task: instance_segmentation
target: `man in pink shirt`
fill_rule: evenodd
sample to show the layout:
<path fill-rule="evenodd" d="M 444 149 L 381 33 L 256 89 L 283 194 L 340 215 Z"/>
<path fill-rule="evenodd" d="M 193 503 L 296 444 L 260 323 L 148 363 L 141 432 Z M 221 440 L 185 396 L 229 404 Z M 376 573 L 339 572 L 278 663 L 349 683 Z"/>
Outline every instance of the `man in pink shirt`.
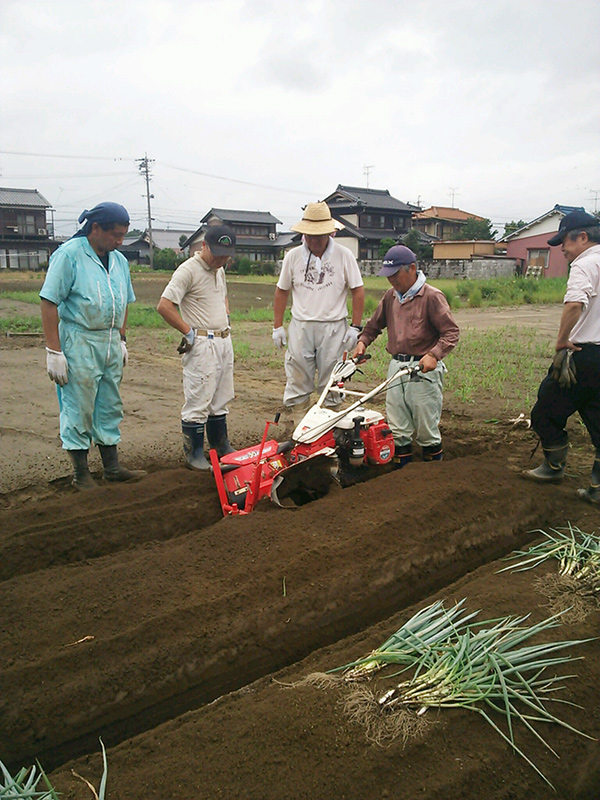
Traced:
<path fill-rule="evenodd" d="M 443 293 L 426 283 L 425 274 L 417 268 L 416 255 L 406 246 L 396 245 L 387 252 L 379 275 L 386 276 L 391 285 L 384 295 L 373 315 L 359 336 L 354 356 L 362 355 L 383 329 L 387 328 L 388 342 L 386 348 L 392 357 L 388 371 L 388 378 L 406 366 L 420 364 L 422 372 L 412 378 L 403 376 L 393 383 L 386 396 L 386 416 L 396 444 L 394 462 L 400 467 L 412 460 L 412 437 L 422 449 L 424 462 L 442 460 L 442 441 L 439 428 L 443 398 L 443 376 L 446 370 L 443 360 L 459 341 L 459 330 Z"/>
<path fill-rule="evenodd" d="M 588 502 L 600 505 L 600 221 L 596 217 L 576 209 L 561 220 L 558 233 L 547 242 L 552 246 L 560 245 L 570 266 L 570 270 L 556 345 L 556 354 L 549 372 L 539 387 L 538 399 L 531 413 L 532 429 L 540 436 L 545 458 L 539 467 L 522 473 L 524 478 L 544 483 L 559 483 L 563 479 L 569 446 L 566 425 L 568 418 L 578 410 L 596 449 L 589 488 L 578 490 L 579 496 Z"/>

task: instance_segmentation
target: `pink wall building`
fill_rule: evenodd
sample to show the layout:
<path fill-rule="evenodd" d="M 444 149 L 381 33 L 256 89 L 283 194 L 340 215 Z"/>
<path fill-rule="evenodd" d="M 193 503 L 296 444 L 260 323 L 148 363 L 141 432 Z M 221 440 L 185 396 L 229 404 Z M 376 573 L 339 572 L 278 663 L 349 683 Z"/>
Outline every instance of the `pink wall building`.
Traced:
<path fill-rule="evenodd" d="M 557 204 L 552 210 L 530 222 L 518 230 L 502 238 L 502 242 L 507 244 L 507 256 L 519 259 L 521 263 L 521 274 L 539 275 L 543 277 L 559 277 L 568 275 L 568 265 L 560 247 L 551 247 L 547 244 L 547 240 L 558 231 L 561 219 L 568 213 L 574 210 L 585 210 L 581 207 L 564 206 Z"/>

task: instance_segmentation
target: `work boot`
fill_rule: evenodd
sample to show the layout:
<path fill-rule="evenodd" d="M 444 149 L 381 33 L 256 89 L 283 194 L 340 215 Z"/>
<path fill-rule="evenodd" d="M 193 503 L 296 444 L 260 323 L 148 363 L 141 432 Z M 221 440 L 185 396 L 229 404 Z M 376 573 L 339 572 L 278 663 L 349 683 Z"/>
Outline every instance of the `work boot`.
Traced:
<path fill-rule="evenodd" d="M 412 461 L 412 443 L 407 445 L 396 445 L 394 455 L 392 461 L 393 465 L 398 469 L 403 467 Z"/>
<path fill-rule="evenodd" d="M 69 450 L 68 453 L 72 463 L 74 472 L 73 476 L 72 485 L 82 491 L 99 488 L 92 475 L 88 466 L 88 450 Z"/>
<path fill-rule="evenodd" d="M 425 446 L 422 448 L 423 462 L 441 461 L 443 459 L 443 455 L 442 442 L 436 445 Z"/>
<path fill-rule="evenodd" d="M 580 498 L 592 504 L 600 505 L 600 448 L 597 447 L 595 459 L 592 469 L 589 488 L 585 489 L 578 489 L 577 492 Z"/>
<path fill-rule="evenodd" d="M 206 425 L 206 433 L 210 447 L 215 449 L 219 458 L 227 454 L 235 452 L 228 439 L 226 414 L 214 416 L 209 416 Z"/>
<path fill-rule="evenodd" d="M 184 454 L 188 468 L 206 471 L 210 470 L 210 465 L 204 454 L 204 431 L 205 427 L 204 423 L 199 423 L 182 421 L 183 443 Z"/>
<path fill-rule="evenodd" d="M 545 458 L 543 463 L 538 467 L 532 470 L 526 470 L 521 473 L 525 479 L 541 483 L 560 483 L 564 476 L 565 469 L 568 452 L 568 444 L 558 446 L 543 448 Z"/>
<path fill-rule="evenodd" d="M 145 470 L 130 470 L 123 467 L 119 463 L 116 445 L 107 446 L 98 444 L 98 445 L 104 469 L 104 479 L 110 482 L 118 482 L 135 481 L 140 479 L 147 474 Z"/>

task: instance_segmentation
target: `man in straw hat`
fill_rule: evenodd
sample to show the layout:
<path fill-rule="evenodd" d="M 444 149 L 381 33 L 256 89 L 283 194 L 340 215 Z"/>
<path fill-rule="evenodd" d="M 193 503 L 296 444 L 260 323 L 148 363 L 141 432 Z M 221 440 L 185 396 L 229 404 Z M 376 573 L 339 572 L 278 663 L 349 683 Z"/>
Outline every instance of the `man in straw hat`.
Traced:
<path fill-rule="evenodd" d="M 333 367 L 345 351 L 353 351 L 361 329 L 361 322 L 364 305 L 364 291 L 363 282 L 357 262 L 350 250 L 336 243 L 332 237 L 337 228 L 325 201 L 306 205 L 302 220 L 291 229 L 304 235 L 302 245 L 288 252 L 284 260 L 275 293 L 273 339 L 277 347 L 288 345 L 285 361 L 286 383 L 283 401 L 286 408 L 308 407 L 315 384 L 315 373 L 319 373 L 317 391 L 321 392 L 326 385 Z M 290 292 L 292 297 L 292 315 L 287 338 L 283 323 L 284 314 Z M 347 291 L 351 291 L 352 305 L 351 324 L 347 320 Z M 337 396 L 328 401 L 333 406 L 340 402 Z"/>
<path fill-rule="evenodd" d="M 128 470 L 120 465 L 117 454 L 123 410 L 120 387 L 124 367 L 128 360 L 126 336 L 127 305 L 135 300 L 127 259 L 117 250 L 129 226 L 129 213 L 119 203 L 103 202 L 78 217 L 82 228 L 52 255 L 47 275 L 40 293 L 42 322 L 47 345 L 47 373 L 57 386 L 60 415 L 60 434 L 63 448 L 68 452 L 74 469 L 73 485 L 81 491 L 97 487 L 88 467 L 88 452 L 92 441 L 98 445 L 104 468 L 104 479 L 119 482 L 139 479 L 145 472 Z"/>

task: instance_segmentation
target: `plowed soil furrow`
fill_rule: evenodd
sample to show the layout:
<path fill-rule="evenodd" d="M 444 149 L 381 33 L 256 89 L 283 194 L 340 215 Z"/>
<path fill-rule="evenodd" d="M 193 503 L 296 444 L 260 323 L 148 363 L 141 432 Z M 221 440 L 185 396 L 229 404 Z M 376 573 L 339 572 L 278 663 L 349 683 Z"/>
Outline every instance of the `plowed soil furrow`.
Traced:
<path fill-rule="evenodd" d="M 540 503 L 538 487 L 527 485 L 506 469 L 507 452 L 499 447 L 496 452 L 433 465 L 418 464 L 336 493 L 295 511 L 284 511 L 267 504 L 247 517 L 225 519 L 189 534 L 18 577 L 0 584 L 0 604 L 4 610 L 0 649 L 3 689 L 0 699 L 0 749 L 6 761 L 18 763 L 40 757 L 47 766 L 91 749 L 99 731 L 117 742 L 297 660 L 410 604 L 531 538 L 527 531 L 551 521 L 558 508 L 582 512 L 571 491 L 562 487 L 550 494 L 548 506 Z M 152 508 L 157 485 L 179 491 L 182 476 L 173 469 L 153 476 L 154 482 L 118 488 L 121 506 L 127 508 L 127 498 L 148 492 L 148 515 L 178 519 L 179 499 L 172 507 Z M 133 541 L 143 541 L 135 526 L 145 527 L 144 513 L 127 519 Z M 60 553 L 61 526 L 57 523 L 55 541 Z M 105 495 L 111 498 L 110 516 L 114 515 L 116 494 Z M 73 645 L 88 635 L 95 638 Z"/>
<path fill-rule="evenodd" d="M 308 685 L 286 688 L 313 672 L 324 672 L 370 652 L 424 604 L 440 598 L 450 604 L 466 597 L 469 610 L 482 609 L 481 619 L 515 613 L 515 598 L 519 598 L 519 609 L 532 611 L 532 624 L 549 615 L 544 596 L 536 590 L 531 573 L 495 574 L 502 564 L 492 563 L 476 570 L 415 606 L 408 607 L 376 626 L 310 655 L 272 678 L 267 677 L 204 708 L 170 722 L 108 750 L 110 800 L 143 800 L 231 798 L 242 800 L 331 800 L 354 800 L 362 796 L 401 800 L 411 799 L 490 798 L 502 800 L 597 800 L 600 795 L 600 716 L 597 700 L 597 683 L 600 676 L 597 641 L 574 647 L 570 653 L 583 659 L 560 668 L 561 674 L 576 673 L 576 679 L 565 679 L 561 697 L 581 707 L 562 704 L 554 710 L 560 718 L 594 738 L 589 740 L 557 725 L 543 726 L 540 731 L 561 758 L 557 758 L 536 738 L 515 722 L 516 742 L 553 784 L 555 793 L 478 714 L 458 709 L 430 710 L 424 717 L 429 723 L 420 736 L 380 747 L 367 740 L 364 728 L 349 721 L 340 703 L 346 693 L 342 688 L 321 689 Z M 50 776 L 70 800 L 85 800 L 87 788 L 72 776 L 71 768 L 98 783 L 102 769 L 98 755 L 67 765 Z M 600 634 L 600 612 L 594 610 L 586 620 L 546 633 L 545 640 L 586 639 Z M 394 683 L 390 680 L 375 683 L 381 693 Z M 536 575 L 552 572 L 552 565 L 536 571 Z M 506 730 L 499 714 L 493 720 Z"/>
<path fill-rule="evenodd" d="M 162 473 L 154 473 L 146 478 L 144 490 L 139 496 L 130 486 L 102 486 L 90 496 L 63 490 L 58 494 L 37 502 L 33 508 L 21 507 L 0 512 L 0 581 L 42 569 L 100 557 L 152 541 L 164 541 L 215 523 L 222 515 L 211 476 L 180 469 L 174 471 L 168 486 L 163 486 Z"/>

